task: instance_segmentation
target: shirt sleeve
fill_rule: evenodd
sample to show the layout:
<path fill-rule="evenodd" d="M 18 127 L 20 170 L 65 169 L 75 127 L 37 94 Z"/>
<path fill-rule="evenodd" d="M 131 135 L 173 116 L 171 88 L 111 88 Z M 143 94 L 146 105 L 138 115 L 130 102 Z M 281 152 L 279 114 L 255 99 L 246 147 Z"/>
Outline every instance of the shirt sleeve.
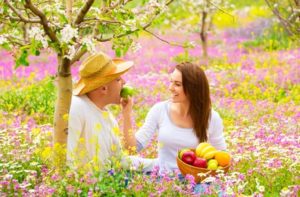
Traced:
<path fill-rule="evenodd" d="M 226 150 L 227 147 L 223 133 L 223 122 L 220 116 L 217 112 L 213 111 L 212 110 L 212 115 L 209 128 L 209 134 L 208 139 L 209 143 L 217 149 L 220 150 Z"/>
<path fill-rule="evenodd" d="M 160 105 L 156 104 L 150 110 L 147 115 L 144 123 L 142 127 L 135 133 L 135 137 L 137 141 L 137 150 L 139 151 L 146 147 L 154 135 L 158 128 L 159 122 L 160 113 L 161 113 Z"/>

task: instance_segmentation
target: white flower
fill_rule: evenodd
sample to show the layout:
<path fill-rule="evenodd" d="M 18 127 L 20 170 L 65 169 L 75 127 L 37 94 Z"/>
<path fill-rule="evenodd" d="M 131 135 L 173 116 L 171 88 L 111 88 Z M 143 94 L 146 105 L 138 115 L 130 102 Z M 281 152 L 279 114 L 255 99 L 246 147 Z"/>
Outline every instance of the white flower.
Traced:
<path fill-rule="evenodd" d="M 265 191 L 265 187 L 263 186 L 259 186 L 256 188 L 260 191 L 259 192 L 263 193 Z"/>
<path fill-rule="evenodd" d="M 88 51 L 92 53 L 95 53 L 96 52 L 96 48 L 94 42 L 95 44 L 95 40 L 94 39 L 89 37 L 85 37 L 83 40 L 82 44 L 86 45 Z"/>
<path fill-rule="evenodd" d="M 43 46 L 43 48 L 47 48 L 48 47 L 48 43 L 45 36 L 43 35 L 44 31 L 37 27 L 32 27 L 29 32 L 29 38 L 32 38 L 36 40 L 41 42 Z"/>
<path fill-rule="evenodd" d="M 7 40 L 5 36 L 6 35 L 0 35 L 0 45 L 1 45 L 7 42 Z"/>
<path fill-rule="evenodd" d="M 75 56 L 76 52 L 75 46 L 71 45 L 70 44 L 68 54 L 64 56 L 70 60 Z"/>
<path fill-rule="evenodd" d="M 11 180 L 13 177 L 14 176 L 10 174 L 6 174 L 4 177 L 4 180 Z"/>
<path fill-rule="evenodd" d="M 31 38 L 35 38 L 33 39 L 40 40 L 37 38 L 42 38 L 43 36 L 43 32 L 40 28 L 36 27 L 32 27 L 29 32 L 29 37 Z"/>
<path fill-rule="evenodd" d="M 215 181 L 217 179 L 214 177 L 210 176 L 206 178 L 201 182 L 206 183 L 210 183 Z"/>
<path fill-rule="evenodd" d="M 127 20 L 126 19 L 125 24 L 127 27 L 128 28 L 132 31 L 136 30 L 137 29 L 136 24 L 136 20 Z"/>
<path fill-rule="evenodd" d="M 191 41 L 190 40 L 189 45 L 194 48 L 195 46 L 196 48 L 196 44 L 195 41 Z"/>
<path fill-rule="evenodd" d="M 69 43 L 73 38 L 77 38 L 78 36 L 78 30 L 74 28 L 73 28 L 68 24 L 62 29 L 61 33 L 62 37 L 61 36 L 61 41 L 65 43 Z"/>
<path fill-rule="evenodd" d="M 142 47 L 140 43 L 136 42 L 134 42 L 133 44 L 132 42 L 131 48 L 133 52 L 133 53 L 137 53 Z"/>
<path fill-rule="evenodd" d="M 225 192 L 227 196 L 228 195 L 233 195 L 234 193 L 233 189 L 231 187 L 227 187 Z"/>
<path fill-rule="evenodd" d="M 284 187 L 280 192 L 280 196 L 283 197 L 287 197 L 291 195 L 291 192 L 288 188 Z"/>
<path fill-rule="evenodd" d="M 148 4 L 150 7 L 161 7 L 162 5 L 156 0 L 150 0 Z"/>
<path fill-rule="evenodd" d="M 245 187 L 248 183 L 248 182 L 243 183 L 245 184 L 239 184 L 238 187 L 238 191 L 241 192 L 243 191 Z"/>

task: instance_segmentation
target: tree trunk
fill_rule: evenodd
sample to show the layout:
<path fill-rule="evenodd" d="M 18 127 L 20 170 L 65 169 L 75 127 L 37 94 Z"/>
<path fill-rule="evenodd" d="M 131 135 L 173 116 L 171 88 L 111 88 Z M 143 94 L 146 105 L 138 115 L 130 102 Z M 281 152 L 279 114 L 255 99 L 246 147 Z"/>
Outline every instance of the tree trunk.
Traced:
<path fill-rule="evenodd" d="M 64 59 L 63 60 L 61 56 L 58 56 L 58 60 L 59 64 L 57 78 L 57 99 L 55 104 L 54 123 L 54 134 L 53 139 L 54 145 L 58 143 L 61 145 L 65 145 L 67 141 L 68 121 L 68 116 L 71 102 L 72 92 L 72 78 L 70 70 L 70 61 Z"/>
<path fill-rule="evenodd" d="M 208 56 L 207 47 L 208 47 L 207 40 L 207 19 L 206 21 L 207 16 L 207 12 L 202 12 L 202 18 L 201 29 L 200 36 L 202 43 L 203 54 L 203 58 L 206 60 Z"/>

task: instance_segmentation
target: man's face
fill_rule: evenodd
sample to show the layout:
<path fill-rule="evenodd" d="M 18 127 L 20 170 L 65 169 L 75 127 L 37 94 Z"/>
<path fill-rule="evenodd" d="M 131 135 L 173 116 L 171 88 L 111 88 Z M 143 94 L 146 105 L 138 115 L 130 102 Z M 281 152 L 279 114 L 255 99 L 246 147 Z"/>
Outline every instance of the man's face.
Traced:
<path fill-rule="evenodd" d="M 120 94 L 121 90 L 125 83 L 125 81 L 122 77 L 118 77 L 118 78 L 114 80 L 107 84 L 108 90 L 108 94 L 111 99 L 111 103 L 114 104 L 119 104 L 120 102 L 120 98 L 121 100 Z"/>

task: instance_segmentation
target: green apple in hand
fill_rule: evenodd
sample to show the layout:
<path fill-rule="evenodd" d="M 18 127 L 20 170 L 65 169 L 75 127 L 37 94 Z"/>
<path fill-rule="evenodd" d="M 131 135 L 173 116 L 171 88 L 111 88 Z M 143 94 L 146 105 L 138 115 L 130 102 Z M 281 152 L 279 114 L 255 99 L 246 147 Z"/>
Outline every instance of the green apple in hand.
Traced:
<path fill-rule="evenodd" d="M 127 98 L 130 96 L 130 97 L 134 95 L 136 92 L 136 90 L 132 87 L 128 85 L 125 85 L 121 90 L 120 95 L 121 97 L 126 99 Z"/>

